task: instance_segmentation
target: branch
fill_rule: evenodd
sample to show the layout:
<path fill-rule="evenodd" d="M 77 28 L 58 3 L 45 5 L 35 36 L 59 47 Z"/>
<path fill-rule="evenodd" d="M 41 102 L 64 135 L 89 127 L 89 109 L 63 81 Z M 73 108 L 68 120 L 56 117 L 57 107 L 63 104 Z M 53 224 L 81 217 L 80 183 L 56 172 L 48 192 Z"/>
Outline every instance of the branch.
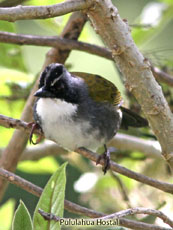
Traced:
<path fill-rule="evenodd" d="M 7 32 L 0 32 L 0 42 L 7 43 L 9 43 L 21 45 L 29 45 L 42 46 L 46 46 L 64 49 L 75 50 L 86 52 L 91 54 L 100 56 L 110 60 L 113 60 L 112 55 L 109 49 L 95 45 L 70 39 L 65 38 L 56 36 L 40 36 L 32 35 L 18 34 Z M 166 83 L 171 86 L 173 86 L 173 77 L 161 70 L 156 67 L 151 66 L 151 69 L 153 73 L 155 78 L 160 81 Z"/>
<path fill-rule="evenodd" d="M 0 20 L 4 20 L 8 21 L 13 22 L 17 20 L 21 20 L 38 19 L 52 18 L 55 17 L 70 13 L 76 11 L 85 10 L 85 9 L 90 7 L 93 3 L 93 1 L 92 0 L 88 0 L 87 2 L 83 0 L 71 0 L 69 1 L 68 1 L 57 4 L 46 6 L 25 6 L 19 5 L 15 7 L 5 8 L 0 8 Z"/>
<path fill-rule="evenodd" d="M 117 133 L 115 137 L 109 142 L 109 146 L 115 146 L 118 150 L 125 151 L 129 150 L 130 151 L 138 151 L 144 153 L 147 157 L 160 158 L 164 159 L 163 158 L 161 154 L 161 149 L 160 145 L 158 141 L 151 140 L 147 140 L 137 137 L 130 135 L 119 133 Z"/>
<path fill-rule="evenodd" d="M 46 46 L 64 49 L 75 50 L 86 52 L 91 54 L 100 56 L 110 60 L 113 60 L 112 55 L 109 49 L 95 45 L 70 39 L 68 39 L 56 36 L 40 36 L 32 35 L 18 34 L 6 32 L 0 32 L 0 42 L 7 43 L 9 43 L 21 45 L 29 45 L 42 46 Z M 151 69 L 156 79 L 167 84 L 171 86 L 173 86 L 173 76 L 172 76 L 156 67 L 151 66 Z M 16 100 L 16 98 L 8 98 L 2 97 L 2 99 Z"/>
<path fill-rule="evenodd" d="M 11 183 L 17 186 L 34 195 L 38 197 L 40 197 L 43 190 L 43 189 L 22 178 L 19 176 L 15 175 L 15 174 L 8 171 L 2 168 L 0 168 L 0 176 L 7 180 Z M 65 200 L 64 204 L 66 209 L 71 212 L 76 213 L 81 215 L 82 214 L 91 217 L 97 217 L 105 215 L 103 213 L 99 213 L 89 209 L 81 207 L 82 206 L 73 203 L 69 201 Z"/>
<path fill-rule="evenodd" d="M 117 182 L 119 191 L 120 191 L 120 195 L 121 194 L 123 199 L 125 202 L 126 204 L 127 202 L 127 207 L 130 208 L 132 207 L 130 203 L 130 201 L 127 194 L 126 187 L 125 188 L 124 184 L 119 176 L 120 175 L 116 175 L 118 174 L 111 172 L 113 171 L 110 171 L 111 175 L 116 182 Z"/>
<path fill-rule="evenodd" d="M 172 220 L 162 212 L 157 210 L 147 208 L 139 207 L 135 207 L 137 208 L 133 208 L 125 210 L 120 211 L 113 214 L 112 214 L 102 217 L 102 219 L 110 219 L 114 218 L 118 219 L 129 215 L 140 214 L 147 214 L 152 215 L 158 217 L 163 220 L 163 222 L 171 226 L 172 228 L 173 226 L 173 220 Z"/>
<path fill-rule="evenodd" d="M 31 125 L 30 127 L 29 123 L 22 121 L 18 119 L 14 119 L 3 115 L 0 115 L 0 126 L 2 126 L 8 128 L 13 128 L 18 129 L 23 131 L 27 131 L 25 132 L 30 133 L 31 131 Z M 34 133 L 38 134 L 39 135 L 43 134 L 42 133 L 41 130 L 37 129 L 36 128 Z"/>
<path fill-rule="evenodd" d="M 148 157 L 161 158 L 161 151 L 160 146 L 158 141 L 148 140 L 144 140 L 144 139 L 125 134 L 118 133 L 109 143 L 109 146 L 113 146 L 122 151 L 134 151 L 134 150 L 145 153 Z M 29 149 L 24 150 L 24 154 L 22 154 L 21 159 L 22 160 L 37 160 L 48 155 L 56 155 L 60 150 L 64 153 L 66 153 L 66 150 L 62 150 L 56 143 L 46 144 L 44 143 L 37 146 L 28 148 Z M 25 132 L 30 133 L 31 129 L 31 126 L 26 122 L 16 119 L 11 118 L 3 115 L 0 115 L 0 126 L 2 126 L 8 128 L 13 128 L 25 131 Z M 41 130 L 37 129 L 35 129 L 34 133 L 40 135 L 42 135 Z M 1 149 L 0 154 L 2 151 Z"/>
<path fill-rule="evenodd" d="M 143 229 L 162 230 L 172 230 L 169 228 L 159 227 L 155 225 L 143 223 L 144 222 L 137 222 L 133 221 L 133 225 L 131 226 L 127 226 L 127 225 L 124 227 L 131 227 L 131 229 L 140 229 L 145 230 Z M 57 216 L 52 213 L 48 213 L 43 211 L 44 210 L 39 209 L 38 211 L 43 218 L 47 221 L 53 221 L 58 222 L 62 220 L 67 223 L 73 221 L 73 219 L 69 218 L 61 218 Z M 86 219 L 87 223 L 92 223 L 92 225 L 97 226 L 98 226 L 98 220 L 101 224 L 101 221 L 106 220 L 105 216 L 103 217 L 91 219 Z M 125 219 L 119 218 L 121 219 L 116 219 L 116 222 L 115 222 L 118 228 L 119 225 L 124 226 L 122 223 L 122 221 L 127 220 Z M 109 219 L 107 225 L 109 225 L 111 223 Z M 74 219 L 75 221 L 77 220 L 75 219 Z M 102 224 L 99 225 L 102 226 Z M 79 221 L 81 220 L 80 218 Z M 105 225 L 104 223 L 103 225 Z"/>
<path fill-rule="evenodd" d="M 117 8 L 112 4 L 111 0 L 103 0 L 101 1 L 95 1 L 95 7 L 88 10 L 87 14 L 91 21 L 94 28 L 97 32 L 102 38 L 112 52 L 113 57 L 119 68 L 126 80 L 126 88 L 133 93 L 136 98 L 141 106 L 143 111 L 151 126 L 151 127 L 160 143 L 162 149 L 162 153 L 172 169 L 173 169 L 173 118 L 172 113 L 163 95 L 161 88 L 157 83 L 154 78 L 150 69 L 150 64 L 143 56 L 139 51 L 134 42 L 130 34 L 128 24 L 120 18 Z"/>
<path fill-rule="evenodd" d="M 40 197 L 41 194 L 43 190 L 39 187 L 16 175 L 4 169 L 0 168 L 0 176 L 5 179 L 9 181 L 11 183 L 16 185 L 21 188 L 38 197 Z M 92 218 L 96 218 L 105 216 L 107 214 L 102 213 L 83 207 L 72 202 L 67 200 L 65 200 L 64 203 L 64 208 L 70 212 L 85 216 L 91 217 Z M 122 226 L 132 228 L 130 229 L 147 230 L 149 229 L 154 230 L 172 230 L 169 228 L 160 227 L 153 225 L 144 223 L 130 220 L 124 218 L 120 218 L 119 220 L 119 224 Z"/>
<path fill-rule="evenodd" d="M 118 132 L 114 138 L 113 138 L 109 144 L 109 146 L 117 148 L 118 150 L 125 151 L 137 151 L 142 152 L 148 156 L 146 157 L 153 158 L 158 158 L 162 159 L 162 157 L 159 142 L 150 140 L 144 140 L 144 139 L 128 135 L 119 133 Z M 44 143 L 40 143 L 39 145 L 32 147 L 26 148 L 23 153 L 20 159 L 21 161 L 28 160 L 37 160 L 46 156 L 47 156 L 51 155 L 56 156 L 60 154 L 65 154 L 68 152 L 64 149 L 63 149 L 53 142 L 49 143 L 45 142 Z M 2 151 L 0 148 L 0 155 Z"/>
<path fill-rule="evenodd" d="M 56 36 L 40 36 L 32 35 L 18 34 L 6 32 L 0 32 L 0 42 L 7 43 L 9 43 L 21 45 L 26 45 L 45 46 L 54 47 L 63 49 L 76 50 L 83 51 L 92 54 L 107 58 L 108 59 L 112 60 L 112 56 L 110 51 L 106 48 L 94 45 L 88 44 L 90 43 L 81 42 L 70 39 L 60 37 Z"/>
<path fill-rule="evenodd" d="M 143 175 L 139 173 L 133 172 L 133 171 L 126 168 L 112 161 L 110 163 L 110 168 L 111 170 L 119 173 L 123 175 L 133 179 L 137 181 L 151 186 L 166 192 L 173 194 L 173 184 L 167 183 L 162 182 L 149 177 Z M 89 159 L 95 162 L 97 161 L 98 156 L 99 155 L 95 153 L 84 148 L 79 148 L 74 151 Z M 103 167 L 104 164 L 104 162 L 102 159 L 100 163 Z"/>
<path fill-rule="evenodd" d="M 171 86 L 173 86 L 173 76 L 171 76 L 167 73 L 166 73 L 163 71 L 156 67 L 153 67 L 153 65 L 151 69 L 154 75 L 154 76 L 156 79 L 157 80 L 161 81 Z"/>
<path fill-rule="evenodd" d="M 161 190 L 172 194 L 173 192 L 173 185 L 168 183 L 161 182 L 159 181 L 143 175 L 139 173 L 137 173 L 125 168 L 126 167 L 121 166 L 116 163 L 111 161 L 110 166 L 110 168 L 114 171 L 126 176 L 140 182 L 151 186 Z M 95 162 L 96 162 L 98 157 L 98 154 L 95 153 L 88 150 L 84 148 L 79 148 L 74 151 Z M 20 128 L 20 123 L 19 120 L 16 120 L 18 125 L 17 124 L 16 128 Z M 4 121 L 7 122 L 7 117 L 3 118 Z M 102 165 L 104 165 L 104 161 L 102 159 L 101 164 Z M 13 127 L 15 126 L 14 124 L 15 119 L 11 119 L 13 120 Z M 28 125 L 28 129 L 26 125 L 26 129 L 30 130 L 30 128 Z M 37 133 L 38 131 L 36 128 L 34 132 Z M 22 130 L 23 128 L 23 126 L 21 126 Z M 10 118 L 9 123 L 11 120 Z M 21 123 L 22 125 L 24 124 L 22 123 Z M 1 118 L 0 120 L 1 122 Z M 3 123 L 2 121 L 1 123 Z M 1 116 L 2 118 L 2 115 Z M 6 126 L 6 123 L 5 124 Z"/>

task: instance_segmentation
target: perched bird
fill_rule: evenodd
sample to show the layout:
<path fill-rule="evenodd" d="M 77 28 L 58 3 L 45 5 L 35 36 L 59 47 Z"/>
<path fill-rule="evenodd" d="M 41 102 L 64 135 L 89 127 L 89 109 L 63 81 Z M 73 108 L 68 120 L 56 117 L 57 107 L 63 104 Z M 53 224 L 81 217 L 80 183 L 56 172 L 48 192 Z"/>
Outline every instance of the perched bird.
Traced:
<path fill-rule="evenodd" d="M 40 79 L 39 88 L 34 95 L 39 98 L 35 101 L 34 110 L 34 118 L 36 122 L 41 128 L 46 138 L 55 142 L 59 145 L 69 150 L 75 150 L 76 148 L 83 147 L 87 148 L 91 150 L 95 150 L 99 147 L 105 145 L 116 133 L 121 127 L 127 129 L 128 126 L 139 127 L 147 126 L 148 122 L 143 118 L 131 111 L 121 106 L 123 101 L 119 91 L 114 85 L 114 84 L 100 76 L 86 73 L 79 72 L 69 73 L 62 64 L 53 63 L 48 66 L 45 69 L 42 73 Z M 97 164 L 103 157 L 105 160 L 105 164 L 103 168 L 104 174 L 109 167 L 110 156 L 109 155 L 109 151 L 105 148 L 105 153 L 99 158 Z"/>

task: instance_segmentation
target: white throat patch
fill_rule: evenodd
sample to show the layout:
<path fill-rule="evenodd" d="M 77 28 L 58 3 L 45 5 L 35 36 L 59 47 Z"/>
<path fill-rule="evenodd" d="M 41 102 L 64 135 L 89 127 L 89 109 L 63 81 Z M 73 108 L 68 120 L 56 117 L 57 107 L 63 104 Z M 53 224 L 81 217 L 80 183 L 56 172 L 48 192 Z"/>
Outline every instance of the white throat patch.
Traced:
<path fill-rule="evenodd" d="M 58 119 L 60 119 L 60 117 L 67 117 L 67 118 L 72 116 L 72 115 L 76 113 L 77 109 L 77 105 L 72 104 L 64 101 L 65 100 L 56 99 L 44 98 L 40 98 L 38 102 L 37 103 L 37 112 L 39 116 L 43 119 L 50 119 L 54 121 Z"/>

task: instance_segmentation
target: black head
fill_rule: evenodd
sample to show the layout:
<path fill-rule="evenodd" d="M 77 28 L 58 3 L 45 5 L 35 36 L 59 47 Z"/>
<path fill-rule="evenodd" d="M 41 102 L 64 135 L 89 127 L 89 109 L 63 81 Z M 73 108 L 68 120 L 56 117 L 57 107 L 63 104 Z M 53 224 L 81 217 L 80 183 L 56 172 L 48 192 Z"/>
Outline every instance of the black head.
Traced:
<path fill-rule="evenodd" d="M 62 64 L 57 63 L 53 63 L 48 66 L 45 69 L 42 73 L 40 79 L 39 88 L 34 95 L 34 96 L 42 98 L 56 98 L 63 99 L 69 102 L 74 103 L 78 103 L 78 101 L 80 97 L 79 93 L 80 89 L 82 86 L 82 81 L 72 76 L 66 69 Z"/>
<path fill-rule="evenodd" d="M 51 63 L 53 64 L 48 65 L 42 73 L 40 77 L 39 88 L 43 87 L 44 86 L 51 86 L 54 82 L 55 81 L 61 78 L 65 69 L 63 65 L 61 64 L 55 63 Z"/>

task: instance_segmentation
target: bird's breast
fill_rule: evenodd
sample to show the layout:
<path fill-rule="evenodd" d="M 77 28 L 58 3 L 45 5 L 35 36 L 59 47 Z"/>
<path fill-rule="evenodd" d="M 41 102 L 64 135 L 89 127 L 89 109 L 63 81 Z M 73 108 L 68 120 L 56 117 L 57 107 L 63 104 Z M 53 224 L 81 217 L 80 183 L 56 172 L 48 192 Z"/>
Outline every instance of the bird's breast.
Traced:
<path fill-rule="evenodd" d="M 36 111 L 41 121 L 41 126 L 43 131 L 46 138 L 54 141 L 61 146 L 70 150 L 73 150 L 79 147 L 87 147 L 90 149 L 95 149 L 99 146 L 102 141 L 98 139 L 99 133 L 98 129 L 91 132 L 92 128 L 90 122 L 85 120 L 79 119 L 77 121 L 74 118 L 77 113 L 78 109 L 78 105 L 72 104 L 59 99 L 40 98 L 37 103 Z M 104 139 L 103 142 L 104 144 Z"/>

